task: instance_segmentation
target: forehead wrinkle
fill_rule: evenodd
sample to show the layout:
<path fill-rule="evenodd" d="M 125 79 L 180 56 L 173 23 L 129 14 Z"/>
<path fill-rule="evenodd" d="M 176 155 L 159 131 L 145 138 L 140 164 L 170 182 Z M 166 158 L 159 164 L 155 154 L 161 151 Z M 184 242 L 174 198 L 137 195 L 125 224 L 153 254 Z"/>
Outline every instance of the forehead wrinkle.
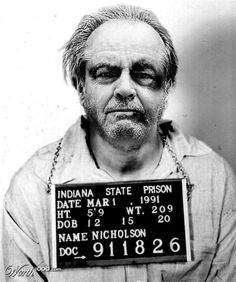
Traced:
<path fill-rule="evenodd" d="M 130 64 L 130 62 L 138 59 L 141 57 L 153 60 L 154 65 L 158 66 L 164 62 L 166 56 L 164 43 L 159 34 L 149 25 L 143 22 L 131 22 L 123 20 L 113 22 L 109 21 L 104 23 L 94 30 L 87 40 L 84 55 L 92 62 L 102 62 L 102 60 L 117 63 L 118 65 L 122 64 Z"/>
<path fill-rule="evenodd" d="M 130 67 L 137 63 L 150 65 L 151 66 L 157 71 L 159 71 L 163 69 L 164 61 L 163 55 L 159 57 L 155 57 L 147 55 L 146 53 L 140 52 L 134 51 L 136 52 L 123 51 L 122 53 L 121 51 L 117 53 L 117 51 L 101 51 L 103 52 L 95 53 L 87 53 L 86 57 L 85 58 L 87 62 L 90 65 L 108 64 L 113 66 Z"/>
<path fill-rule="evenodd" d="M 124 20 L 120 20 L 116 21 L 109 21 L 104 23 L 92 32 L 87 41 L 87 46 L 86 51 L 93 50 L 97 52 L 101 50 L 105 50 L 108 51 L 113 49 L 117 51 L 122 50 L 128 50 L 128 49 L 132 51 L 136 49 L 142 49 L 146 51 L 149 50 L 153 52 L 160 52 L 161 49 L 165 48 L 164 42 L 156 30 L 148 24 L 144 22 L 132 22 Z"/>
<path fill-rule="evenodd" d="M 123 56 L 132 54 L 134 56 L 136 55 L 141 57 L 141 56 L 153 58 L 160 59 L 165 55 L 165 50 L 153 50 L 153 48 L 144 48 L 142 47 L 133 49 L 131 48 L 105 48 L 97 47 L 99 48 L 87 49 L 85 51 L 84 58 L 88 58 L 90 59 L 94 56 L 99 56 L 103 55 L 108 56 L 110 55 L 111 58 L 114 58 L 114 54 L 120 55 Z"/>

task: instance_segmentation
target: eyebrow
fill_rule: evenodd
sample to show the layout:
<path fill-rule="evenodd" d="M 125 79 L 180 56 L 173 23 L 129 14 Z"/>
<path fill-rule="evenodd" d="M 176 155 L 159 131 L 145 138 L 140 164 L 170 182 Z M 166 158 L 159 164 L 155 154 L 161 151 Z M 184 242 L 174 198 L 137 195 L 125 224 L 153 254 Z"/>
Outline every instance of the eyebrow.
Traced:
<path fill-rule="evenodd" d="M 149 69 L 156 73 L 156 74 L 161 72 L 162 68 L 160 69 L 161 68 L 156 68 L 153 64 L 145 59 L 142 59 L 138 61 L 133 63 L 132 68 L 133 69 L 137 71 L 143 71 Z"/>
<path fill-rule="evenodd" d="M 153 64 L 153 63 L 146 59 L 141 59 L 134 62 L 133 63 L 131 69 L 131 71 L 141 71 L 150 70 L 154 72 L 156 76 L 158 76 L 162 77 L 163 75 L 163 68 L 161 64 L 161 67 L 155 67 Z M 106 68 L 108 71 L 112 71 L 120 69 L 122 67 L 115 65 L 117 64 L 105 63 L 99 63 L 92 66 L 90 67 L 88 71 L 91 77 L 92 76 L 94 79 L 96 76 L 96 74 L 98 70 L 102 68 Z"/>

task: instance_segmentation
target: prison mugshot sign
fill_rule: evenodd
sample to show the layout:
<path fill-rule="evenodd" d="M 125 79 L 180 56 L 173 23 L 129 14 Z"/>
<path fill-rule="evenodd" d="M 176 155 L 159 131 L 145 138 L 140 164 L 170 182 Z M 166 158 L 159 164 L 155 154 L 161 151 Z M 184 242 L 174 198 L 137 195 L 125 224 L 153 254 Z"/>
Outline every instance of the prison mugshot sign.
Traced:
<path fill-rule="evenodd" d="M 190 247 L 188 213 L 186 190 L 186 181 L 182 179 L 166 179 L 164 180 L 129 181 L 124 182 L 96 183 L 54 185 L 52 191 L 52 266 L 62 268 L 128 264 L 161 262 L 190 261 Z"/>

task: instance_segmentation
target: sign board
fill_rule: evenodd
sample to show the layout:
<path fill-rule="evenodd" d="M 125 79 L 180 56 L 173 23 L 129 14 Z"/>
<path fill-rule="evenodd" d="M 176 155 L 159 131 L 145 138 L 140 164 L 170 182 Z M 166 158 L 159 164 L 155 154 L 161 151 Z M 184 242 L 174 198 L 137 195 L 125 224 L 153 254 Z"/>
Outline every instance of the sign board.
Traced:
<path fill-rule="evenodd" d="M 190 252 L 189 227 L 186 188 L 186 181 L 182 179 L 164 179 L 160 180 L 151 180 L 116 182 L 54 185 L 52 192 L 52 244 L 53 250 L 52 267 L 58 268 L 80 267 L 158 262 L 185 261 L 191 261 Z"/>

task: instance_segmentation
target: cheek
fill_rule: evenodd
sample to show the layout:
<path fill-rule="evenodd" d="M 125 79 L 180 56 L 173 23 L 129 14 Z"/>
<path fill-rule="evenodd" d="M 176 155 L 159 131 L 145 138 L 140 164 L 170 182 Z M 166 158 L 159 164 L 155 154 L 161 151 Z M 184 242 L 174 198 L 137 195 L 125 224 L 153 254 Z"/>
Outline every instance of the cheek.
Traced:
<path fill-rule="evenodd" d="M 162 106 L 164 99 L 164 94 L 161 92 L 154 92 L 147 91 L 147 92 L 140 96 L 140 100 L 144 107 L 146 111 L 150 112 L 153 114 L 154 114 L 159 111 L 160 106 Z"/>
<path fill-rule="evenodd" d="M 89 101 L 90 105 L 92 105 L 98 109 L 99 111 L 103 110 L 111 98 L 112 96 L 112 87 L 100 85 L 96 83 L 91 84 L 90 82 L 89 84 L 85 85 L 85 91 L 84 96 L 85 94 L 85 99 Z"/>

